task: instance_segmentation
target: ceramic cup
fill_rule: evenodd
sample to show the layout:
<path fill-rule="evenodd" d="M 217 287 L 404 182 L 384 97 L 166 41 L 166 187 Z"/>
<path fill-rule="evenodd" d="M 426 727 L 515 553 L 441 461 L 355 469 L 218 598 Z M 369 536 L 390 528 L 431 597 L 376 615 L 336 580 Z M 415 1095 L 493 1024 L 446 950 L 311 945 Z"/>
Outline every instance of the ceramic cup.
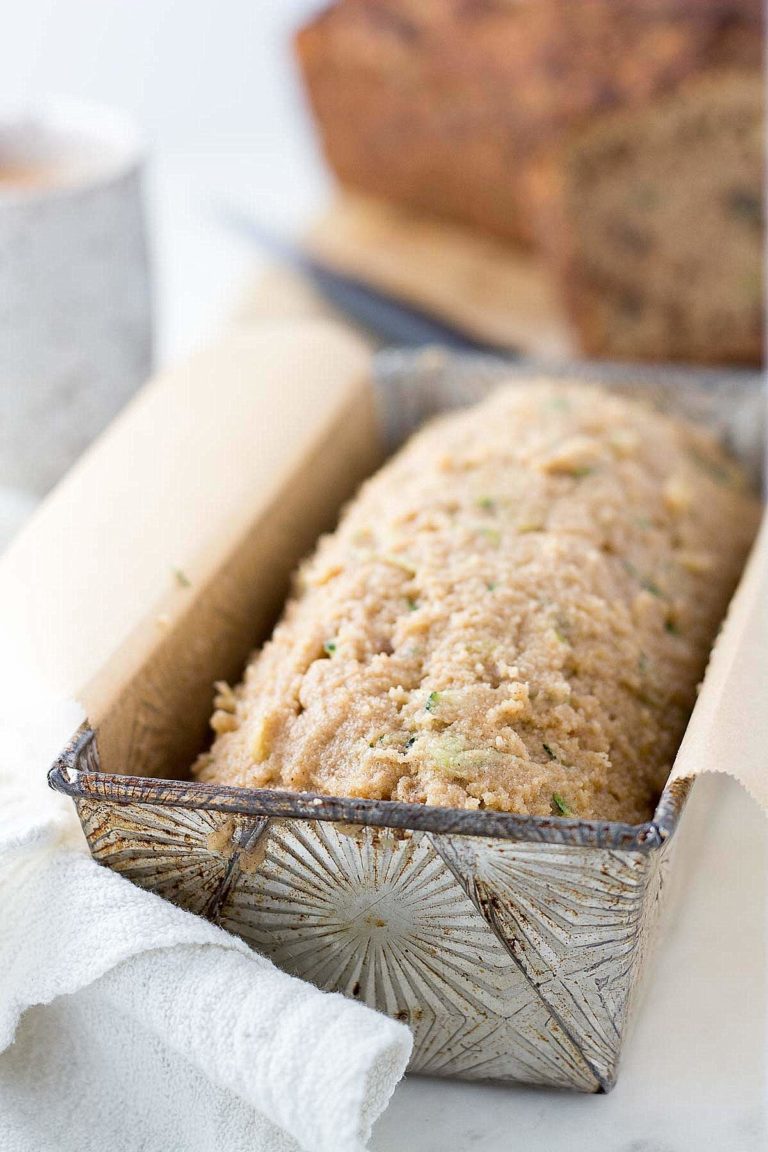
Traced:
<path fill-rule="evenodd" d="M 135 130 L 123 116 L 105 109 L 58 102 L 30 111 L 0 112 L 0 488 L 33 496 L 44 495 L 148 375 L 151 367 L 152 337 L 150 286 L 141 191 L 143 156 Z"/>

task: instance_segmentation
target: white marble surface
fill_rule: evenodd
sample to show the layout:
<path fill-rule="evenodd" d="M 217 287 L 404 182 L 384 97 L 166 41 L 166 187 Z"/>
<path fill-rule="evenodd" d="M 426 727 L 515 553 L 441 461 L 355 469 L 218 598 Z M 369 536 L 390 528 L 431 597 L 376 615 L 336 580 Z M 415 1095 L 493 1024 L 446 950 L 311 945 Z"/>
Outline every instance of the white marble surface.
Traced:
<path fill-rule="evenodd" d="M 215 219 L 214 206 L 224 199 L 245 205 L 282 227 L 295 227 L 320 203 L 328 185 L 314 151 L 283 46 L 290 26 L 315 0 L 232 0 L 223 8 L 198 0 L 180 6 L 148 0 L 126 5 L 119 0 L 71 0 L 57 7 L 48 0 L 30 0 L 17 7 L 0 43 L 5 92 L 11 95 L 49 88 L 124 106 L 144 122 L 156 155 L 149 190 L 160 322 L 158 352 L 165 363 L 211 336 L 259 261 Z M 618 1086 L 609 1097 L 582 1097 L 561 1093 L 410 1078 L 402 1084 L 374 1133 L 373 1152 L 706 1152 L 757 1152 L 768 1147 L 766 1084 L 765 912 L 768 841 L 765 819 L 735 784 L 714 780 L 698 784 L 683 826 L 677 872 L 688 880 L 657 956 L 654 976 L 627 1049 Z M 0 492 L 0 523 L 15 514 Z"/>

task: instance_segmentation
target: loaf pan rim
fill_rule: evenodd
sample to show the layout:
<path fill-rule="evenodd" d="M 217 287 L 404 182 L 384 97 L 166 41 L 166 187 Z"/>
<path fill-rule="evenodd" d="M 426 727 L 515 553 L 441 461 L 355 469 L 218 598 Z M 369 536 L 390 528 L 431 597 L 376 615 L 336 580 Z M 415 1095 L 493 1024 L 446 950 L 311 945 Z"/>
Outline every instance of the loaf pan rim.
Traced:
<path fill-rule="evenodd" d="M 49 787 L 78 801 L 98 801 L 122 805 L 149 805 L 221 812 L 253 819 L 261 817 L 321 821 L 450 835 L 474 836 L 507 841 L 648 853 L 659 849 L 675 833 L 693 782 L 692 778 L 672 781 L 665 786 L 652 819 L 638 825 L 602 820 L 585 820 L 551 816 L 533 816 L 402 803 L 398 801 L 337 797 L 272 789 L 257 789 L 187 780 L 175 780 L 101 772 L 98 768 L 97 734 L 87 722 L 82 725 L 48 771 Z"/>

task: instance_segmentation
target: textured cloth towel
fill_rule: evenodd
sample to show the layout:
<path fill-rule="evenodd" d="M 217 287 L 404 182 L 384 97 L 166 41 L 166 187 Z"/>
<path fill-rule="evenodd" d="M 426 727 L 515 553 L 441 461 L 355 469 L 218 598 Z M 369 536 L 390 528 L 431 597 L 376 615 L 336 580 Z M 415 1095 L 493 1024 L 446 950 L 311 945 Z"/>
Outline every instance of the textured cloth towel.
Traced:
<path fill-rule="evenodd" d="M 281 972 L 234 937 L 140 889 L 91 861 L 70 801 L 46 789 L 45 770 L 79 722 L 78 708 L 41 695 L 15 665 L 13 676 L 0 677 L 0 921 L 0 1147 L 5 1152 L 88 1152 L 110 1147 L 125 1152 L 210 1152 L 212 1148 L 272 1152 L 355 1152 L 365 1147 L 374 1120 L 385 1106 L 408 1061 L 412 1036 L 403 1026 L 339 996 L 323 993 Z"/>

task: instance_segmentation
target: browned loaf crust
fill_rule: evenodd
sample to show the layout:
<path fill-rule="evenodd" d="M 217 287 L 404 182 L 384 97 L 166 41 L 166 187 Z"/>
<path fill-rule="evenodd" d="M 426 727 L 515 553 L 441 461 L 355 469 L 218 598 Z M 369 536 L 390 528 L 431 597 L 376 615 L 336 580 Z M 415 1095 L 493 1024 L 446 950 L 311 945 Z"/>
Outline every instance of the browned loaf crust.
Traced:
<path fill-rule="evenodd" d="M 656 102 L 653 118 L 641 110 L 623 111 L 601 119 L 570 143 L 558 165 L 559 195 L 548 235 L 551 256 L 561 269 L 566 300 L 579 331 L 584 352 L 619 359 L 678 360 L 754 363 L 762 359 L 765 303 L 763 246 L 764 224 L 763 176 L 765 160 L 764 83 L 762 77 L 739 72 L 702 75 Z"/>
<path fill-rule="evenodd" d="M 528 185 L 535 158 L 574 124 L 611 108 L 640 104 L 689 75 L 725 63 L 761 68 L 760 0 L 491 0 L 339 0 L 304 28 L 296 37 L 299 59 L 328 160 L 343 183 L 361 191 L 466 222 L 518 241 L 533 242 L 537 228 Z"/>
<path fill-rule="evenodd" d="M 594 355 L 615 354 L 599 279 L 591 276 L 583 307 L 573 298 L 580 283 L 580 233 L 570 214 L 579 204 L 571 180 L 569 142 L 624 110 L 628 132 L 654 121 L 657 103 L 698 77 L 737 72 L 759 77 L 762 67 L 762 3 L 758 0 L 508 0 L 338 0 L 298 33 L 296 49 L 328 161 L 343 185 L 400 204 L 472 225 L 525 245 L 551 252 L 553 231 L 570 254 L 567 271 L 572 314 L 586 349 Z M 668 340 L 658 354 L 694 360 L 760 360 L 751 303 L 746 320 L 735 303 L 737 336 L 723 340 L 713 330 L 708 341 L 685 335 L 699 324 L 684 317 L 676 340 Z M 626 357 L 647 356 L 643 335 L 636 352 L 628 331 L 620 341 Z M 751 196 L 759 196 L 761 183 L 752 176 Z M 737 226 L 724 212 L 719 220 L 729 228 Z M 569 197 L 557 199 L 568 182 Z"/>

